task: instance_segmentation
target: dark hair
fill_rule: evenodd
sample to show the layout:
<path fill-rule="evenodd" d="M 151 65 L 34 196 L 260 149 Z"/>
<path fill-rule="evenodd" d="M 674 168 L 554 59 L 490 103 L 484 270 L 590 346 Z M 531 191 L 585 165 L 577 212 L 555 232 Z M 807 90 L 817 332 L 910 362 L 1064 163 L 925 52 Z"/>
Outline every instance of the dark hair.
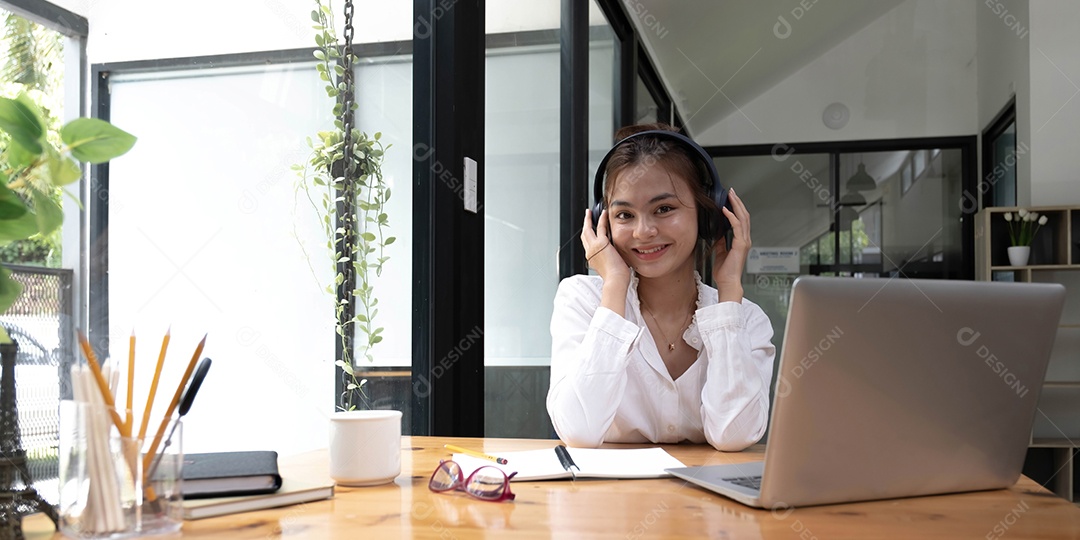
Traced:
<path fill-rule="evenodd" d="M 625 141 L 612 151 L 605 170 L 607 180 L 604 187 L 604 201 L 606 207 L 609 203 L 616 181 L 631 180 L 643 174 L 643 167 L 658 163 L 668 171 L 685 179 L 693 195 L 694 202 L 699 216 L 699 230 L 702 222 L 700 218 L 702 212 L 719 213 L 719 209 L 706 188 L 706 183 L 712 183 L 712 178 L 698 158 L 693 157 L 689 149 L 674 140 L 646 135 Z M 616 142 L 643 131 L 660 130 L 679 133 L 679 129 L 665 123 L 651 123 L 627 126 L 618 130 L 615 135 Z M 698 230 L 701 236 L 709 232 Z M 708 243 L 716 238 L 704 238 Z M 628 171 L 636 176 L 626 176 Z"/>

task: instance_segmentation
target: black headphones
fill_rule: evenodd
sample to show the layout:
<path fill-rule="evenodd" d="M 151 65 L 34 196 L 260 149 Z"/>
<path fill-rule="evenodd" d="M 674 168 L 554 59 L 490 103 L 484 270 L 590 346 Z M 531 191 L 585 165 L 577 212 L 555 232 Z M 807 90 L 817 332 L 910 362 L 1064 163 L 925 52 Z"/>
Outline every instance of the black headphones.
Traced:
<path fill-rule="evenodd" d="M 722 185 L 712 159 L 704 149 L 688 137 L 676 132 L 664 130 L 648 130 L 633 134 L 615 143 L 600 162 L 594 180 L 594 197 L 595 203 L 592 210 L 592 218 L 594 230 L 598 227 L 600 215 L 604 208 L 603 191 L 606 165 L 617 148 L 624 143 L 637 137 L 650 136 L 671 140 L 691 151 L 691 158 L 695 157 L 705 168 L 709 176 L 704 185 L 707 194 L 716 203 L 717 211 L 710 212 L 698 207 L 698 216 L 699 238 L 713 240 L 724 237 L 730 228 L 728 220 L 719 209 L 725 207 L 731 210 L 728 199 L 728 192 Z"/>

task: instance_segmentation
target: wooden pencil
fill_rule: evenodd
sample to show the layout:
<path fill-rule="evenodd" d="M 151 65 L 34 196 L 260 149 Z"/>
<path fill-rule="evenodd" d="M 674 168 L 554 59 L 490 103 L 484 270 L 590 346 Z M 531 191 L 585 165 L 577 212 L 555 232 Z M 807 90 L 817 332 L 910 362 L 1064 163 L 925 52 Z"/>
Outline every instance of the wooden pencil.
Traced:
<path fill-rule="evenodd" d="M 133 392 L 134 378 L 135 356 L 135 345 L 136 341 L 134 329 L 133 328 L 129 341 L 128 369 L 127 376 L 126 412 L 125 423 L 130 434 L 133 427 Z"/>
<path fill-rule="evenodd" d="M 172 415 L 176 408 L 183 392 L 193 372 L 197 362 L 202 353 L 207 337 L 205 334 L 197 346 L 167 409 L 157 432 L 149 448 L 144 457 L 143 471 L 148 471 L 157 451 L 157 449 L 165 432 Z"/>
<path fill-rule="evenodd" d="M 141 420 L 141 424 L 137 439 L 143 440 L 145 437 L 162 369 L 163 364 L 169 344 L 171 333 L 171 328 L 169 328 L 163 338 L 162 344 L 147 400 Z"/>

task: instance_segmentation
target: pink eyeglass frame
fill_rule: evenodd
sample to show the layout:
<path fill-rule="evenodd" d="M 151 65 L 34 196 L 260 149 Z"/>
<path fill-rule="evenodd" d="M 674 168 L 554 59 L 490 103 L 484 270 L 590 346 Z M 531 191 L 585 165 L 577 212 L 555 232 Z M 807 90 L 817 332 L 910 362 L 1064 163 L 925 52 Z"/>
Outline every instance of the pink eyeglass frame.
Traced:
<path fill-rule="evenodd" d="M 454 491 L 462 491 L 474 498 L 485 501 L 494 502 L 500 502 L 506 500 L 514 500 L 516 496 L 510 489 L 510 479 L 514 477 L 517 473 L 516 471 L 508 475 L 503 471 L 497 467 L 491 466 L 484 466 L 473 471 L 466 479 L 463 475 L 462 467 L 457 463 L 452 460 L 440 460 L 439 466 L 434 471 L 429 479 L 428 487 L 432 491 L 439 493 Z M 465 488 L 480 471 L 491 468 L 495 470 L 504 477 L 503 486 L 500 495 L 496 498 L 489 498 L 483 497 L 469 491 Z M 446 464 L 453 464 L 454 468 L 453 472 L 454 482 L 450 487 L 443 489 L 438 489 L 433 486 L 433 482 L 435 477 Z"/>

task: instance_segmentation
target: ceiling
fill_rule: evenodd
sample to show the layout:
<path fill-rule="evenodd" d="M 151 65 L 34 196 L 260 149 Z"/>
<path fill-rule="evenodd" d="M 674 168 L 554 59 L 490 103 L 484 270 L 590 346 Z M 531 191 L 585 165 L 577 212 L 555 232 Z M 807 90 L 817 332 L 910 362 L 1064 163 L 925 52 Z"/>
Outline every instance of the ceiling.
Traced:
<path fill-rule="evenodd" d="M 691 137 L 702 134 L 731 115 L 739 115 L 746 105 L 904 2 L 900 0 L 709 0 L 636 0 L 626 3 L 627 10 Z M 829 210 L 818 197 L 832 197 L 828 189 L 810 189 L 806 177 L 827 187 L 831 174 L 827 155 L 804 155 L 787 160 L 764 157 L 730 158 L 717 162 L 722 174 L 755 211 L 758 222 L 771 225 L 755 229 L 755 242 L 762 241 L 761 245 L 800 246 L 827 230 Z M 857 158 L 879 185 L 895 176 L 907 152 L 887 152 L 843 156 L 840 173 L 843 179 L 853 174 Z M 807 216 L 793 213 L 793 209 L 806 210 Z"/>
<path fill-rule="evenodd" d="M 732 114 L 740 114 L 740 108 L 898 5 L 902 0 L 817 1 L 810 0 L 636 0 L 627 4 L 627 9 L 690 134 L 699 134 Z"/>

